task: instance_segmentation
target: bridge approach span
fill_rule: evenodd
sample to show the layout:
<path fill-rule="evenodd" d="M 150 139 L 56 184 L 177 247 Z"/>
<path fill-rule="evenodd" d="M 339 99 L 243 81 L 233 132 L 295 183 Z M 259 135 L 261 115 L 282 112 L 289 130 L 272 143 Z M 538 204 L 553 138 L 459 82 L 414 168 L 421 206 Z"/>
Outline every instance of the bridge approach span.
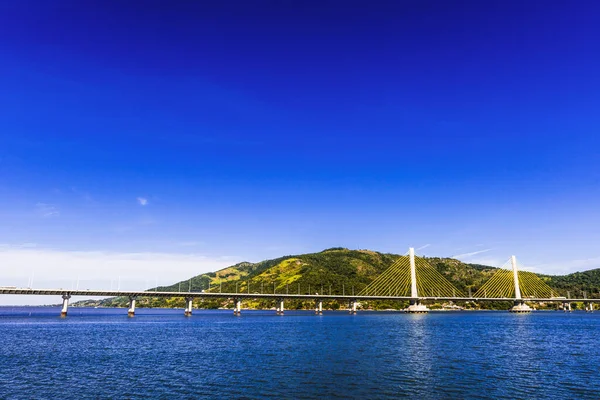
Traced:
<path fill-rule="evenodd" d="M 257 299 L 268 299 L 275 300 L 278 304 L 278 313 L 283 314 L 283 308 L 284 300 L 308 300 L 317 302 L 318 313 L 322 312 L 322 301 L 327 300 L 335 300 L 350 303 L 350 312 L 355 313 L 358 302 L 372 300 L 422 302 L 426 301 L 481 302 L 514 302 L 515 298 L 507 297 L 449 297 L 425 296 L 414 298 L 410 296 L 343 295 L 311 294 L 251 293 L 222 293 L 188 292 L 142 291 L 94 290 L 45 289 L 19 288 L 0 288 L 0 294 L 7 295 L 24 295 L 61 296 L 63 300 L 63 308 L 60 314 L 67 315 L 68 301 L 73 296 L 92 297 L 96 296 L 105 297 L 128 297 L 130 301 L 129 315 L 133 316 L 135 312 L 135 302 L 137 298 L 146 297 L 156 297 L 167 298 L 180 297 L 186 299 L 185 315 L 192 315 L 192 300 L 197 299 L 234 299 L 234 310 L 235 314 L 240 314 L 240 304 L 242 300 Z M 563 297 L 547 298 L 532 298 L 524 298 L 523 301 L 535 303 L 546 303 L 550 302 L 568 304 L 574 302 L 582 302 L 592 309 L 594 303 L 600 303 L 600 299 L 574 298 L 567 299 Z"/>

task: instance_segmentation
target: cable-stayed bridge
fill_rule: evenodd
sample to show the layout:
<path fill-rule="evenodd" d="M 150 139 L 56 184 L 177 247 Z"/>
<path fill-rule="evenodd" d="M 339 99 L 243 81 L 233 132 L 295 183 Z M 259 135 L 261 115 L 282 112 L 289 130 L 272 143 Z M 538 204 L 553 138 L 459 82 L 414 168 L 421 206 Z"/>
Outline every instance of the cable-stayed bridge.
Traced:
<path fill-rule="evenodd" d="M 233 299 L 234 315 L 241 315 L 241 300 L 258 299 L 275 300 L 277 313 L 283 315 L 285 300 L 296 300 L 315 301 L 315 314 L 323 314 L 323 300 L 335 300 L 346 303 L 350 313 L 356 313 L 360 301 L 390 300 L 395 301 L 409 301 L 409 306 L 404 310 L 409 313 L 426 313 L 430 310 L 425 306 L 430 301 L 485 302 L 513 302 L 510 312 L 527 313 L 532 310 L 527 303 L 555 302 L 563 305 L 563 310 L 571 310 L 571 302 L 584 302 L 586 311 L 593 312 L 595 303 L 600 303 L 600 299 L 576 298 L 568 298 L 560 296 L 534 273 L 519 270 L 516 257 L 512 256 L 474 295 L 464 293 L 457 288 L 423 258 L 415 255 L 414 249 L 410 248 L 407 254 L 398 258 L 395 262 L 360 292 L 356 294 L 332 294 L 318 293 L 312 294 L 288 293 L 251 293 L 249 289 L 247 293 L 219 293 L 208 291 L 199 292 L 187 291 L 170 292 L 162 291 L 83 290 L 53 289 L 40 289 L 9 287 L 0 287 L 0 294 L 13 295 L 44 295 L 63 296 L 61 315 L 66 317 L 71 296 L 129 297 L 128 315 L 134 317 L 137 299 L 141 297 L 185 298 L 186 304 L 184 315 L 192 315 L 194 299 Z"/>

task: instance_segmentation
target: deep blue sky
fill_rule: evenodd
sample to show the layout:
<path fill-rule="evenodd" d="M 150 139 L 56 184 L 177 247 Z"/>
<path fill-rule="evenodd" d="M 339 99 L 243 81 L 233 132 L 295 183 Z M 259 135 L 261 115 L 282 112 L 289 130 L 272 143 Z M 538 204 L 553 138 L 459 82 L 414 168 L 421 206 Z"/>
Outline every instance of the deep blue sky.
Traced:
<path fill-rule="evenodd" d="M 7 248 L 21 247 L 67 251 L 189 253 L 251 261 L 338 246 L 396 252 L 429 244 L 423 254 L 447 256 L 486 251 L 463 260 L 502 262 L 515 252 L 527 265 L 543 265 L 547 272 L 600 267 L 600 188 L 600 3 L 593 1 L 229 1 L 222 2 L 24 1 L 0 2 L 0 242 Z"/>

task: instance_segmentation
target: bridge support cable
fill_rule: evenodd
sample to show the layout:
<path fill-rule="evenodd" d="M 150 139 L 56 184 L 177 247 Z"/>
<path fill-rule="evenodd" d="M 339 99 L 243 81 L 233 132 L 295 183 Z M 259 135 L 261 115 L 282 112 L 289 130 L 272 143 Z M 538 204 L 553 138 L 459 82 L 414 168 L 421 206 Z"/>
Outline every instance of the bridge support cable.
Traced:
<path fill-rule="evenodd" d="M 384 296 L 398 295 L 401 296 L 408 296 L 410 288 L 410 267 L 408 257 L 404 256 L 400 256 L 396 261 L 359 293 L 359 295 Z"/>
<path fill-rule="evenodd" d="M 542 298 L 552 298 L 556 295 L 555 291 L 551 288 L 540 278 L 535 274 L 531 272 L 523 271 L 519 271 L 519 279 L 521 288 L 522 296 L 525 298 L 529 297 Z"/>
<path fill-rule="evenodd" d="M 403 291 L 405 286 L 409 284 L 410 277 L 407 269 L 402 267 L 403 264 L 408 263 L 408 259 L 405 257 L 401 257 L 396 261 L 385 272 L 379 276 L 383 277 L 377 282 L 373 282 L 373 285 L 368 286 L 361 292 L 367 292 L 371 295 L 382 296 L 393 296 L 399 290 Z M 390 285 L 386 285 L 386 282 L 394 282 Z M 402 286 L 402 290 L 398 288 Z"/>
<path fill-rule="evenodd" d="M 512 272 L 508 270 L 500 269 L 475 293 L 474 297 L 491 298 L 512 298 L 514 295 L 514 289 L 513 276 Z"/>
<path fill-rule="evenodd" d="M 407 256 L 402 261 L 395 269 L 394 273 L 386 279 L 385 278 L 381 279 L 376 289 L 377 295 L 390 296 L 405 296 L 408 294 L 411 287 L 411 281 L 410 266 Z"/>
<path fill-rule="evenodd" d="M 409 260 L 405 257 L 400 264 L 398 264 L 391 275 L 387 277 L 383 277 L 375 287 L 374 290 L 376 295 L 387 296 L 406 296 L 409 292 L 411 285 L 411 278 Z"/>
<path fill-rule="evenodd" d="M 495 272 L 490 279 L 488 279 L 480 289 L 475 293 L 474 297 L 491 298 L 510 298 L 514 297 L 514 274 L 507 266 L 508 262 L 507 262 Z"/>
<path fill-rule="evenodd" d="M 520 270 L 515 256 L 511 256 L 510 261 L 511 269 L 506 268 L 508 263 L 506 263 L 475 293 L 474 297 L 487 298 L 514 298 L 514 306 L 510 311 L 519 313 L 530 312 L 531 308 L 524 302 L 529 298 L 553 298 L 555 293 L 547 284 L 534 273 Z"/>
<path fill-rule="evenodd" d="M 372 282 L 359 293 L 359 295 L 383 296 L 402 295 L 406 294 L 410 286 L 410 274 L 407 256 L 401 256 L 389 267 Z"/>
<path fill-rule="evenodd" d="M 69 298 L 70 300 L 71 296 L 70 294 L 65 294 L 62 296 L 63 302 L 61 312 L 61 317 L 66 317 L 68 312 Z"/>
<path fill-rule="evenodd" d="M 455 297 L 459 296 L 464 297 L 464 294 L 451 283 L 437 270 L 423 258 L 418 257 L 416 260 L 417 274 L 418 278 L 417 280 L 418 292 L 421 297 L 428 295 L 428 290 L 432 292 L 439 297 Z"/>
<path fill-rule="evenodd" d="M 510 260 L 511 265 L 511 269 L 506 268 L 508 263 L 503 265 L 475 294 L 474 297 L 493 298 L 511 298 L 522 302 L 532 297 L 537 298 L 553 298 L 556 292 L 534 273 L 519 270 L 517 261 L 514 258 L 514 267 L 512 267 L 513 261 L 512 256 Z M 518 286 L 518 293 L 514 288 Z"/>
<path fill-rule="evenodd" d="M 423 257 L 416 256 L 415 259 L 418 293 L 420 297 L 428 296 L 428 293 L 433 293 L 439 297 L 465 297 L 464 293 L 457 288 Z"/>
<path fill-rule="evenodd" d="M 429 296 L 436 297 L 452 297 L 465 296 L 453 285 L 436 269 L 432 266 L 422 257 L 416 256 L 413 248 L 410 248 L 407 256 L 401 256 L 387 269 L 359 293 L 359 295 L 378 296 L 388 296 L 411 297 L 411 304 L 406 311 L 412 312 L 416 310 L 419 312 L 424 312 L 428 311 L 426 307 L 420 303 L 419 298 Z"/>

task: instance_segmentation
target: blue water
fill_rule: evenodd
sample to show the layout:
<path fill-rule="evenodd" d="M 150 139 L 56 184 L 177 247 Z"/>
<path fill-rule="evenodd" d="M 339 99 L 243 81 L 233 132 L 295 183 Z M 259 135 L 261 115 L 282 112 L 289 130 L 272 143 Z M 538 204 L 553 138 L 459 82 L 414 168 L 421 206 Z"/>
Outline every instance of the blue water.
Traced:
<path fill-rule="evenodd" d="M 363 313 L 353 316 L 340 312 L 330 312 L 318 317 L 308 312 L 289 312 L 284 316 L 276 316 L 274 311 L 247 311 L 235 318 L 230 311 L 196 311 L 192 318 L 184 318 L 182 310 L 138 309 L 135 318 L 127 318 L 123 309 L 70 309 L 68 318 L 60 319 L 58 308 L 0 308 L 0 399 L 125 398 L 129 399 L 274 398 L 314 399 L 318 398 L 393 399 L 397 398 L 430 399 L 520 398 L 527 399 L 596 399 L 600 397 L 600 314 L 541 312 L 525 315 L 496 312 L 431 313 L 427 315 L 411 315 L 399 313 Z"/>

